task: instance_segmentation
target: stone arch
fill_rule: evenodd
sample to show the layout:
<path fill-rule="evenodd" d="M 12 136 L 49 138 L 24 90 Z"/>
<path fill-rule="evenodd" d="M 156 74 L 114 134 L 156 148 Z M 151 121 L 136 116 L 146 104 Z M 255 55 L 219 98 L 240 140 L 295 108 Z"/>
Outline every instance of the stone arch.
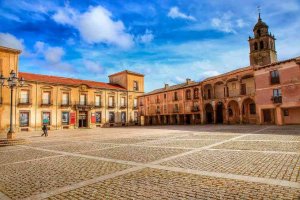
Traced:
<path fill-rule="evenodd" d="M 206 122 L 207 124 L 211 124 L 214 123 L 214 113 L 213 106 L 209 103 L 208 102 L 205 106 L 205 116 Z"/>
<path fill-rule="evenodd" d="M 245 98 L 242 103 L 242 117 L 243 123 L 252 124 L 256 124 L 257 117 L 256 116 L 256 105 L 254 99 L 250 98 Z"/>
<path fill-rule="evenodd" d="M 228 119 L 229 124 L 238 124 L 240 121 L 240 110 L 238 102 L 234 100 L 230 100 L 232 101 L 229 101 L 227 105 Z"/>

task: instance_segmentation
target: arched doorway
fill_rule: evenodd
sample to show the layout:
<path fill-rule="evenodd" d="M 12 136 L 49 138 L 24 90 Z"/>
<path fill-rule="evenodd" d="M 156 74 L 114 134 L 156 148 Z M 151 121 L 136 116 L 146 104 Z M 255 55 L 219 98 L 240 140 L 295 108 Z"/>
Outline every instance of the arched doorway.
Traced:
<path fill-rule="evenodd" d="M 256 105 L 253 99 L 249 98 L 248 98 L 244 100 L 242 104 L 242 113 L 243 123 L 254 124 L 256 124 Z"/>
<path fill-rule="evenodd" d="M 234 124 L 239 123 L 240 119 L 240 111 L 239 106 L 237 101 L 235 101 L 233 100 L 229 102 L 227 107 L 229 108 L 227 109 L 228 115 L 228 120 L 229 124 Z"/>
<path fill-rule="evenodd" d="M 223 122 L 223 112 L 224 106 L 222 102 L 218 102 L 216 106 L 216 123 L 222 124 Z"/>
<path fill-rule="evenodd" d="M 212 124 L 214 122 L 213 115 L 213 108 L 211 104 L 206 104 L 205 108 L 206 116 L 205 114 L 206 118 L 206 123 L 208 124 Z"/>

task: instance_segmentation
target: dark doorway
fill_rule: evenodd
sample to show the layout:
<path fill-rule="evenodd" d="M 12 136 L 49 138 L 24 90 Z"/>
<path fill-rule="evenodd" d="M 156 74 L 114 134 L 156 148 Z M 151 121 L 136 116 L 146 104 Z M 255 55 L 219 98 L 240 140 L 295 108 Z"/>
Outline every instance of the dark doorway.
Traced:
<path fill-rule="evenodd" d="M 271 110 L 269 109 L 265 109 L 267 110 L 263 110 L 264 123 L 272 123 Z"/>
<path fill-rule="evenodd" d="M 170 123 L 170 116 L 166 116 L 166 125 L 169 125 Z"/>
<path fill-rule="evenodd" d="M 87 112 L 79 112 L 79 123 L 78 121 L 79 125 L 79 128 L 86 128 L 87 126 L 88 117 L 87 116 Z"/>
<path fill-rule="evenodd" d="M 178 120 L 177 115 L 173 115 L 172 118 L 173 124 L 176 125 L 178 124 Z"/>
<path fill-rule="evenodd" d="M 121 112 L 121 121 L 122 125 L 125 125 L 126 123 L 126 112 Z"/>
<path fill-rule="evenodd" d="M 206 123 L 208 124 L 212 124 L 214 122 L 213 117 L 213 108 L 211 104 L 207 104 L 205 107 L 206 117 Z"/>
<path fill-rule="evenodd" d="M 115 113 L 113 112 L 109 112 L 109 123 L 114 123 L 115 121 Z"/>
<path fill-rule="evenodd" d="M 185 122 L 185 124 L 190 125 L 192 120 L 192 115 L 186 115 Z"/>
<path fill-rule="evenodd" d="M 217 104 L 216 115 L 216 123 L 221 123 L 219 124 L 223 123 L 223 109 L 224 107 L 222 102 L 220 102 Z"/>

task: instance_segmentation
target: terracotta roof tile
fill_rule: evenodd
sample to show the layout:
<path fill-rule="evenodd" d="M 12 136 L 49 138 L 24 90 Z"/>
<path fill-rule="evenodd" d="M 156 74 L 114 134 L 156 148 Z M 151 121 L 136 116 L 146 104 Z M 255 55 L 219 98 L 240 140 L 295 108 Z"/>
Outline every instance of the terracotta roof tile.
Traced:
<path fill-rule="evenodd" d="M 45 75 L 35 74 L 24 72 L 19 72 L 19 77 L 23 77 L 25 80 L 26 81 L 34 81 L 46 83 L 55 84 L 59 84 L 73 86 L 78 86 L 83 84 L 89 86 L 87 87 L 96 88 L 110 89 L 121 90 L 126 90 L 126 89 L 119 85 L 101 82 L 92 81 L 88 80 L 84 80 L 71 78 L 62 77 Z"/>

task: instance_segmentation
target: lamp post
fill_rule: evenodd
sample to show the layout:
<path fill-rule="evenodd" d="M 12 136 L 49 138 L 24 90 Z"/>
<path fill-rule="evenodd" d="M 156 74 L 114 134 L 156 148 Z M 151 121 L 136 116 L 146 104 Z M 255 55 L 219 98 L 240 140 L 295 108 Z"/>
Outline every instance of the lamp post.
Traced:
<path fill-rule="evenodd" d="M 22 78 L 19 79 L 14 71 L 13 70 L 10 72 L 10 76 L 7 78 L 5 78 L 1 73 L 0 78 L 0 82 L 1 86 L 9 87 L 11 95 L 10 96 L 10 125 L 9 130 L 7 134 L 7 139 L 13 139 L 14 135 L 13 124 L 13 92 L 14 88 L 21 87 L 24 85 L 24 79 Z M 5 86 L 5 82 L 6 80 L 7 84 Z"/>

